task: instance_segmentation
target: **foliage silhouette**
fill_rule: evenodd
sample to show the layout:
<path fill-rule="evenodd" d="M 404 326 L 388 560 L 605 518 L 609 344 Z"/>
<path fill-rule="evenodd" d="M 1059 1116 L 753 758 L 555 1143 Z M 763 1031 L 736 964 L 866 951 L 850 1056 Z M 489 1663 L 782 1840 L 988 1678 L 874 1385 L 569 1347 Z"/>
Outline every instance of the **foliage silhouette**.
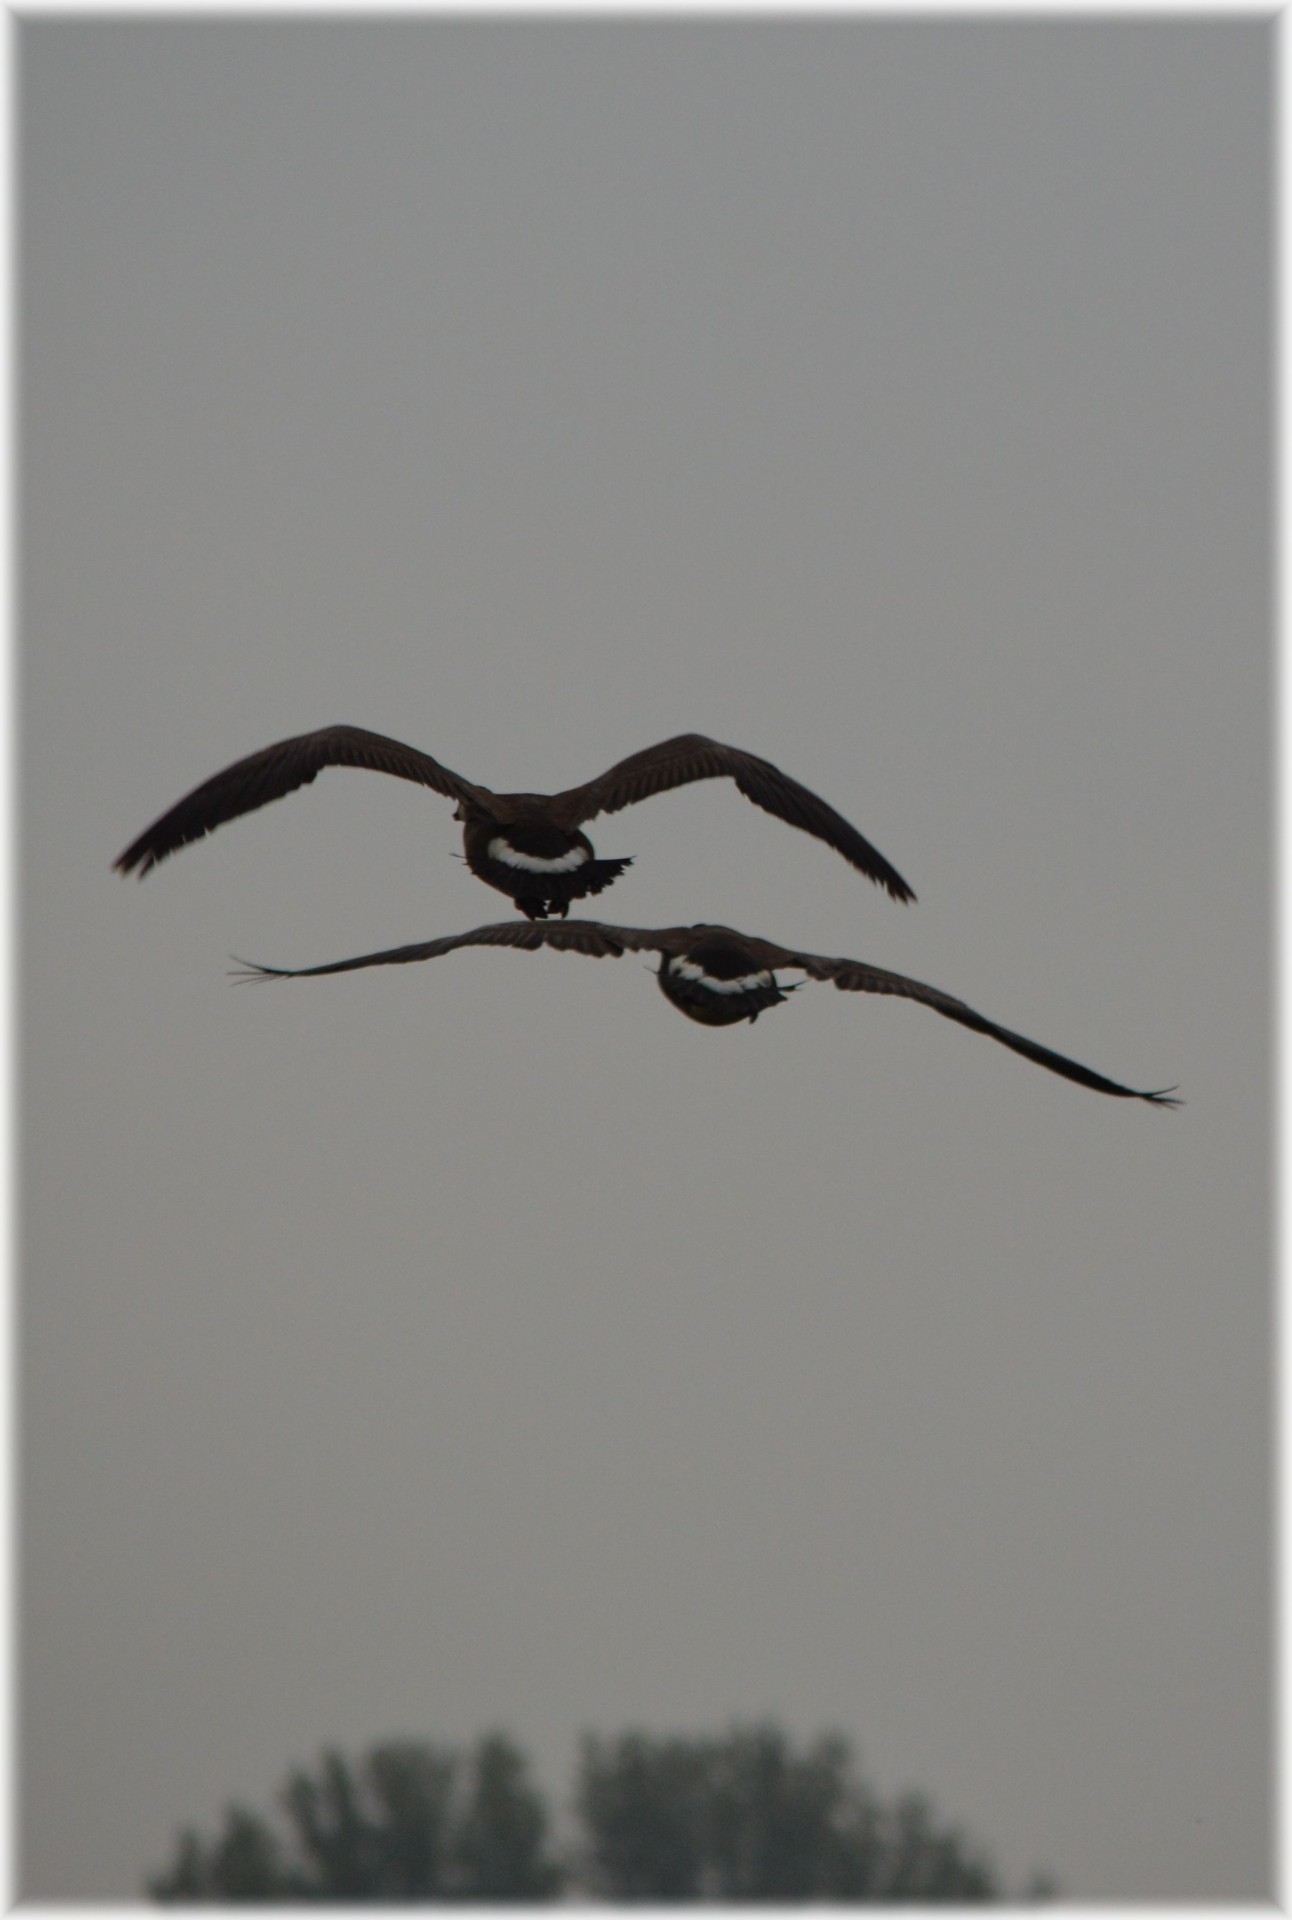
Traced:
<path fill-rule="evenodd" d="M 284 1902 L 538 1901 L 553 1898 L 561 1884 L 561 1868 L 544 1853 L 548 1818 L 542 1799 L 527 1780 L 527 1762 L 506 1735 L 487 1734 L 468 1757 L 408 1739 L 372 1747 L 356 1773 L 337 1751 L 324 1753 L 316 1777 L 299 1768 L 290 1774 L 280 1796 L 292 1837 L 283 1845 L 266 1824 L 235 1805 L 227 1811 L 224 1833 L 207 1847 L 191 1829 L 181 1834 L 173 1867 L 148 1881 L 148 1892 L 156 1902 Z"/>
<path fill-rule="evenodd" d="M 797 1753 L 783 1731 L 766 1722 L 713 1737 L 656 1737 L 641 1731 L 583 1739 L 574 1799 L 577 1830 L 563 1860 L 548 1851 L 549 1816 L 520 1749 L 503 1733 L 489 1733 L 467 1754 L 410 1740 L 382 1742 L 354 1766 L 335 1750 L 323 1753 L 316 1773 L 294 1769 L 279 1795 L 287 1834 L 237 1804 L 227 1808 L 223 1832 L 207 1844 L 191 1829 L 180 1833 L 170 1869 L 149 1879 L 147 1891 L 157 1902 L 546 1902 L 565 1895 L 621 1902 L 742 1902 L 964 1903 L 1005 1899 L 986 1857 L 952 1828 L 939 1826 L 929 1802 L 914 1793 L 886 1806 L 856 1773 L 848 1742 L 832 1734 Z M 1022 1898 L 1054 1898 L 1054 1883 L 1037 1876 Z"/>
<path fill-rule="evenodd" d="M 759 1901 L 979 1901 L 1001 1897 L 988 1864 L 952 1830 L 939 1831 L 924 1800 L 912 1796 L 887 1811 L 853 1774 L 850 1748 L 840 1736 L 825 1736 L 803 1755 L 795 1755 L 784 1733 L 765 1724 L 709 1740 L 655 1739 L 636 1731 L 611 1742 L 584 1739 L 578 1804 L 590 1845 L 584 1871 L 590 1890 L 608 1899 Z"/>

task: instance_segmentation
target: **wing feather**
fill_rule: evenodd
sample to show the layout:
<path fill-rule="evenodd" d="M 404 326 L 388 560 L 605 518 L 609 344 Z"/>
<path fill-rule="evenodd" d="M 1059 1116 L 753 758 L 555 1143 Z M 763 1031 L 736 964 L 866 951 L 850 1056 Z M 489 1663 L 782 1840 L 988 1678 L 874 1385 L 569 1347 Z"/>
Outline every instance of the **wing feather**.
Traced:
<path fill-rule="evenodd" d="M 936 988 L 907 977 L 854 960 L 832 959 L 804 953 L 788 954 L 778 964 L 800 966 L 816 979 L 831 979 L 838 989 L 890 995 L 911 999 L 928 1006 L 948 1018 L 989 1037 L 1060 1076 L 1109 1095 L 1140 1099 L 1167 1107 L 1182 1104 L 1170 1097 L 1175 1090 L 1139 1091 L 1117 1083 L 1055 1051 L 986 1019 L 966 1004 Z"/>
<path fill-rule="evenodd" d="M 534 922 L 519 920 L 485 925 L 467 932 L 304 969 L 276 968 L 240 961 L 238 978 L 304 977 L 348 971 L 381 965 L 426 961 L 465 946 L 507 946 L 531 952 L 545 946 L 561 951 L 574 951 L 593 957 L 619 957 L 628 949 L 655 948 L 672 933 L 685 933 L 689 930 L 665 930 L 661 933 L 581 920 Z"/>
<path fill-rule="evenodd" d="M 223 823 L 257 809 L 313 781 L 320 771 L 331 765 L 365 768 L 407 779 L 459 800 L 488 798 L 488 790 L 477 787 L 417 749 L 377 733 L 340 724 L 278 742 L 243 759 L 202 783 L 153 823 L 113 863 L 124 874 L 137 868 L 140 877 L 176 850 L 207 835 Z"/>
<path fill-rule="evenodd" d="M 554 815 L 563 825 L 576 826 L 600 813 L 612 813 L 657 793 L 700 780 L 731 777 L 744 796 L 764 810 L 832 846 L 855 867 L 901 901 L 914 900 L 914 893 L 888 861 L 845 819 L 820 798 L 765 759 L 697 734 L 684 734 L 633 754 L 587 784 L 554 796 Z"/>

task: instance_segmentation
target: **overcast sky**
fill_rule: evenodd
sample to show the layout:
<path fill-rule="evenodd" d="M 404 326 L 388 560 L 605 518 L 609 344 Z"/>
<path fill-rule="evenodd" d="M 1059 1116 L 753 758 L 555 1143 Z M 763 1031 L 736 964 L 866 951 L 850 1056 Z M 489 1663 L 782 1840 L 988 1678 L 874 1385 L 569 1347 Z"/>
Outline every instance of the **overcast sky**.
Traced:
<path fill-rule="evenodd" d="M 801 1738 L 838 1726 L 881 1792 L 917 1785 L 991 1849 L 1010 1884 L 1043 1867 L 1078 1899 L 1254 1899 L 1269 1890 L 1270 818 L 1270 19 L 493 21 L 25 19 L 20 46 L 22 1891 L 32 1899 L 130 1898 L 188 1822 L 210 1831 L 230 1797 L 265 1806 L 289 1765 L 400 1733 L 456 1742 L 503 1724 L 563 1797 L 580 1730 L 703 1731 L 770 1714 Z M 769 756 L 856 822 L 920 895 L 899 908 L 832 853 L 711 782 L 593 823 L 597 851 L 637 862 L 592 910 L 646 927 L 704 920 L 906 971 L 1122 1081 L 1183 1091 L 1176 1115 L 1077 1088 L 919 1007 L 809 986 L 750 1027 L 705 1031 L 666 1005 L 641 960 L 495 952 L 250 992 L 226 981 L 229 954 L 304 966 L 508 916 L 463 865 L 450 802 L 375 774 L 338 771 L 128 884 L 109 871 L 125 842 L 198 780 L 268 741 L 337 720 L 396 734 L 494 789 L 560 789 L 671 733 L 695 728 Z"/>

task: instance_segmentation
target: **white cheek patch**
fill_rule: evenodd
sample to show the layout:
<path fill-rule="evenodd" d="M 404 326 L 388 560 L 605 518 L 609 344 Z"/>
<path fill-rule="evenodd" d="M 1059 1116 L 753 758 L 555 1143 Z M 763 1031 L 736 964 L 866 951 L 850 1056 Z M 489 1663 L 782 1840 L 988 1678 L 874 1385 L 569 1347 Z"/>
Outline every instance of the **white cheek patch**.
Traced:
<path fill-rule="evenodd" d="M 772 973 L 765 970 L 732 979 L 721 979 L 707 974 L 699 964 L 683 958 L 673 957 L 668 964 L 670 971 L 719 994 L 734 994 L 757 988 L 773 987 L 775 983 Z"/>
<path fill-rule="evenodd" d="M 576 846 L 563 855 L 549 859 L 517 851 L 500 835 L 489 842 L 487 851 L 490 858 L 513 868 L 536 874 L 570 873 L 584 864 L 589 857 L 587 849 Z"/>

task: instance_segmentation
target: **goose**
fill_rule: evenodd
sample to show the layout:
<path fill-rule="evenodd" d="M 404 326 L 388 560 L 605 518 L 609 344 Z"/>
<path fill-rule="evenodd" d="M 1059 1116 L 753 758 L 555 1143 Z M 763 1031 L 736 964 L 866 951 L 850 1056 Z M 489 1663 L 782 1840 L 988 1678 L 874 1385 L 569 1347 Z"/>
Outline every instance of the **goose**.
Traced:
<path fill-rule="evenodd" d="M 940 989 L 855 959 L 827 957 L 789 948 L 715 924 L 647 929 L 568 919 L 539 925 L 517 921 L 486 925 L 467 932 L 309 968 L 285 969 L 238 961 L 237 979 L 254 980 L 313 977 L 375 966 L 428 960 L 467 946 L 505 946 L 531 951 L 543 946 L 598 957 L 620 957 L 627 951 L 653 951 L 661 956 L 657 982 L 668 1000 L 690 1019 L 709 1026 L 726 1026 L 748 1020 L 779 1004 L 804 981 L 782 986 L 775 977 L 778 969 L 799 969 L 815 980 L 832 981 L 839 990 L 890 995 L 916 1001 L 977 1032 L 982 1033 L 1054 1073 L 1102 1093 L 1175 1107 L 1174 1088 L 1143 1092 L 1115 1082 L 1074 1061 L 997 1024 Z"/>
<path fill-rule="evenodd" d="M 599 814 L 614 812 L 657 793 L 703 779 L 729 777 L 752 803 L 823 841 L 900 902 L 915 899 L 912 890 L 887 860 L 829 805 L 765 759 L 698 734 L 683 734 L 633 754 L 583 785 L 553 794 L 496 793 L 453 772 L 420 750 L 362 728 L 340 724 L 277 742 L 215 774 L 174 805 L 117 857 L 114 869 L 142 877 L 169 855 L 221 826 L 311 782 L 329 765 L 368 768 L 421 784 L 457 802 L 454 818 L 463 824 L 466 862 L 476 877 L 505 894 L 531 920 L 567 915 L 572 901 L 601 893 L 632 863 L 630 858 L 598 859 L 581 825 Z"/>

